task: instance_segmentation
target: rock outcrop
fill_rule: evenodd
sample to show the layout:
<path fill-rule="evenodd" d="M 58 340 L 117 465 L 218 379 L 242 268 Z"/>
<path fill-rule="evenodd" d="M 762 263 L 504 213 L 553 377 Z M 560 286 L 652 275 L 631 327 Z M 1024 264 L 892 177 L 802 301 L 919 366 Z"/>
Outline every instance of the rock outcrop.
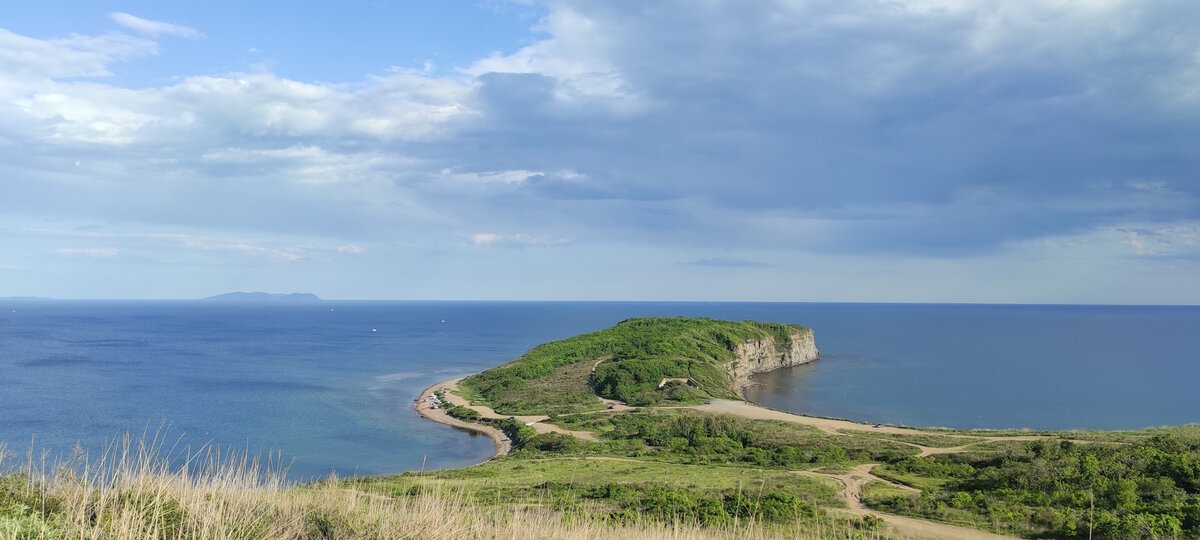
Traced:
<path fill-rule="evenodd" d="M 744 388 L 752 384 L 750 377 L 754 374 L 807 363 L 816 360 L 819 356 L 812 330 L 808 328 L 799 328 L 790 335 L 790 343 L 778 343 L 774 337 L 769 337 L 744 343 L 735 347 L 734 352 L 736 357 L 729 365 L 729 370 L 735 389 L 739 395 L 743 394 Z"/>

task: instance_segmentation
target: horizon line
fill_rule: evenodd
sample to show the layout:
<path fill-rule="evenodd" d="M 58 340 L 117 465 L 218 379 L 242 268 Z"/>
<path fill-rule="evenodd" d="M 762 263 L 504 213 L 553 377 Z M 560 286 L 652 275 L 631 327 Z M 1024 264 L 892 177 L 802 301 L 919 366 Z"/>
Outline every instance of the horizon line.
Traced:
<path fill-rule="evenodd" d="M 1015 306 L 1146 307 L 1200 307 L 1200 304 L 1174 303 L 1167 304 L 1145 303 L 1079 302 L 1062 303 L 1058 302 L 956 301 L 832 300 L 736 300 L 624 299 L 456 299 L 434 298 L 324 298 L 314 294 L 315 300 L 255 299 L 222 299 L 213 297 L 165 298 L 149 298 L 89 297 L 67 298 L 28 296 L 2 296 L 0 301 L 88 302 L 202 302 L 252 304 L 282 304 L 297 305 L 321 302 L 389 302 L 436 303 L 668 303 L 691 304 L 847 304 L 878 305 Z M 309 293 L 268 293 L 273 294 L 313 294 Z"/>

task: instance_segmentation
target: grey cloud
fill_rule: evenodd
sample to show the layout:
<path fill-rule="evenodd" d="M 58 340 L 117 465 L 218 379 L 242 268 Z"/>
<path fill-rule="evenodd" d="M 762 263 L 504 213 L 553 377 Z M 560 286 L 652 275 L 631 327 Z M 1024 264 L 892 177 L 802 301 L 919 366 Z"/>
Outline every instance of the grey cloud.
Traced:
<path fill-rule="evenodd" d="M 757 245 L 799 250 L 961 256 L 993 251 L 1013 241 L 1085 231 L 1129 221 L 1182 221 L 1200 214 L 1200 96 L 1186 90 L 1200 79 L 1194 59 L 1200 44 L 1189 23 L 1200 18 L 1200 5 L 1180 0 L 1132 4 L 950 3 L 942 10 L 919 10 L 921 3 L 829 0 L 803 3 L 685 2 L 548 3 L 547 36 L 523 53 L 494 58 L 449 77 L 401 71 L 350 85 L 290 81 L 268 73 L 191 76 L 164 87 L 139 91 L 58 81 L 30 83 L 0 105 L 0 162 L 6 196 L 0 209 L 132 222 L 292 234 L 454 243 L 482 231 L 520 231 L 529 238 L 568 238 L 598 242 L 635 240 L 656 246 Z M 105 74 L 110 64 L 158 52 L 154 42 L 124 35 L 41 42 L 0 30 L 0 42 L 31 50 L 66 50 L 70 61 L 23 65 L 0 53 L 0 66 L 57 78 Z M 522 181 L 487 184 L 440 181 L 441 172 L 530 171 Z M 77 100 L 73 110 L 28 96 L 55 93 Z M 1143 179 L 1162 184 L 1169 197 L 1127 187 Z"/>
<path fill-rule="evenodd" d="M 748 218 L 763 211 L 832 218 L 832 240 L 806 243 L 813 248 L 953 254 L 993 250 L 1008 241 L 1076 232 L 1148 213 L 1110 203 L 1094 186 L 1153 176 L 1187 194 L 1189 204 L 1159 203 L 1148 212 L 1163 220 L 1185 219 L 1196 209 L 1194 170 L 1200 170 L 1200 100 L 1168 99 L 1170 82 L 1186 74 L 1200 45 L 1186 24 L 1200 8 L 1180 2 L 1156 2 L 1141 7 L 1021 4 L 1017 6 L 962 5 L 961 10 L 924 11 L 870 2 L 819 2 L 755 9 L 732 1 L 682 9 L 670 3 L 551 4 L 611 32 L 604 57 L 651 106 L 639 114 L 584 121 L 591 102 L 569 114 L 553 101 L 554 75 L 490 75 L 480 91 L 489 143 L 480 159 L 502 155 L 507 166 L 532 168 L 573 167 L 597 181 L 585 190 L 541 184 L 546 198 L 702 199 L 711 207 L 727 210 L 725 228 L 749 233 Z M 963 189 L 1001 189 L 1010 198 L 998 207 L 955 200 Z M 838 208 L 866 207 L 899 209 L 889 219 L 869 220 Z M 904 215 L 903 208 L 923 206 L 929 213 Z M 1118 31 L 1106 23 L 1116 17 L 1129 24 Z M 676 225 L 704 219 L 676 214 Z M 1164 38 L 1175 44 L 1167 48 L 1146 44 Z M 637 219 L 637 206 L 629 206 L 624 217 Z"/>

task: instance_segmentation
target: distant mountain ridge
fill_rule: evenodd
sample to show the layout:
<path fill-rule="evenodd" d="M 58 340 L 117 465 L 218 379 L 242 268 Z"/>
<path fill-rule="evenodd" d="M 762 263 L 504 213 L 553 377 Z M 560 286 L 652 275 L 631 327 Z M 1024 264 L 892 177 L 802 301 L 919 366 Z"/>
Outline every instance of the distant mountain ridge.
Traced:
<path fill-rule="evenodd" d="M 254 292 L 230 292 L 204 298 L 202 300 L 211 301 L 286 301 L 288 302 L 303 301 L 312 302 L 321 300 L 318 296 L 312 293 L 288 293 L 284 294 L 278 293 Z"/>

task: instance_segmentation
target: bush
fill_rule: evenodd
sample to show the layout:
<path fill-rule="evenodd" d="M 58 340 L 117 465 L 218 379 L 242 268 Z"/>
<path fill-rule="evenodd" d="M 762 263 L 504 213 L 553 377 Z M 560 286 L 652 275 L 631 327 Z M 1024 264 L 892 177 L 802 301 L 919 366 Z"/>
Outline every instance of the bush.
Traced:
<path fill-rule="evenodd" d="M 539 434 L 532 439 L 528 444 L 528 446 L 540 451 L 547 452 L 568 452 L 576 450 L 580 447 L 581 443 L 578 439 L 570 435 L 551 433 Z"/>
<path fill-rule="evenodd" d="M 455 418 L 466 421 L 478 421 L 481 417 L 480 413 L 468 407 L 457 405 L 453 405 L 445 409 L 448 415 Z"/>

